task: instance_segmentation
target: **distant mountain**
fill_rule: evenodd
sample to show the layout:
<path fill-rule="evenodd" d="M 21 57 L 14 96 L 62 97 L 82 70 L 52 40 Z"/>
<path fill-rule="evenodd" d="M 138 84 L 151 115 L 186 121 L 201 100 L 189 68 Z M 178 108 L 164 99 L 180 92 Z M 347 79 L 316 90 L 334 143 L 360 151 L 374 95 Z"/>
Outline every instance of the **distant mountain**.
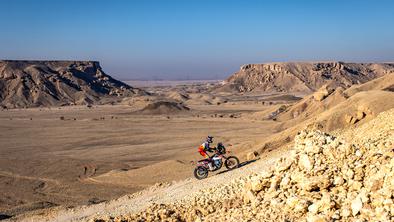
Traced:
<path fill-rule="evenodd" d="M 310 93 L 315 91 L 325 84 L 329 84 L 342 87 L 347 88 L 354 84 L 360 84 L 389 73 L 394 73 L 394 63 L 356 63 L 334 62 L 288 62 L 284 63 L 252 64 L 243 65 L 240 70 L 228 78 L 220 89 L 223 91 L 236 91 L 240 92 L 261 91 L 268 92 L 272 91 L 281 92 Z"/>
<path fill-rule="evenodd" d="M 132 87 L 105 74 L 100 66 L 99 62 L 93 61 L 26 61 L 4 60 L 0 62 L 0 105 L 8 108 L 49 106 L 72 105 L 97 103 L 104 98 L 110 98 L 126 96 L 130 96 L 138 94 L 144 94 L 144 91 Z"/>

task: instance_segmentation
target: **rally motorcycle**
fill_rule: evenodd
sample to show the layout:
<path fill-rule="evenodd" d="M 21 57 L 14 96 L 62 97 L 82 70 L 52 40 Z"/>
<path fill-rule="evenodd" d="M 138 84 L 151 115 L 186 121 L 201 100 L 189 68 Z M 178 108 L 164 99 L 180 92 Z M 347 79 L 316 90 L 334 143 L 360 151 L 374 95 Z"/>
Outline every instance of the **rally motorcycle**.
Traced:
<path fill-rule="evenodd" d="M 236 169 L 239 165 L 239 160 L 237 157 L 233 156 L 226 156 L 226 149 L 222 143 L 218 143 L 217 147 L 215 148 L 214 155 L 210 158 L 198 161 L 197 164 L 196 168 L 194 170 L 194 176 L 199 180 L 203 179 L 207 177 L 209 171 L 216 171 L 222 168 L 224 162 L 225 167 L 229 170 Z"/>

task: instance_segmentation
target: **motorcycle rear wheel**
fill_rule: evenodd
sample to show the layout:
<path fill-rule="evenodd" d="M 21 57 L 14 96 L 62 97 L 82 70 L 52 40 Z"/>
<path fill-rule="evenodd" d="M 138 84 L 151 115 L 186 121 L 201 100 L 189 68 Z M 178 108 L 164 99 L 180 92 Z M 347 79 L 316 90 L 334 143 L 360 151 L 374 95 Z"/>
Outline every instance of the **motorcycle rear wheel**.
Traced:
<path fill-rule="evenodd" d="M 197 179 L 202 180 L 200 179 L 205 179 L 208 175 L 208 169 L 204 168 L 206 167 L 199 166 L 195 168 L 194 171 L 194 175 Z"/>
<path fill-rule="evenodd" d="M 239 160 L 238 158 L 234 156 L 232 156 L 228 157 L 225 161 L 225 165 L 227 169 L 231 170 L 237 168 L 239 165 Z"/>

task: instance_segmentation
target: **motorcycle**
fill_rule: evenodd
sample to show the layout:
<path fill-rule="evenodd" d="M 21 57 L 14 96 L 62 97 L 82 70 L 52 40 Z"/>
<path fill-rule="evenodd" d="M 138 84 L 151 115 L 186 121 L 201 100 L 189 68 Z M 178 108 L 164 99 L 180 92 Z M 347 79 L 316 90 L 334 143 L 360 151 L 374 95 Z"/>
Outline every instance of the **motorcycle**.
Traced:
<path fill-rule="evenodd" d="M 198 161 L 197 166 L 194 170 L 194 175 L 198 180 L 204 179 L 208 176 L 208 172 L 211 171 L 216 171 L 222 168 L 224 162 L 225 167 L 229 170 L 236 169 L 239 165 L 239 159 L 235 156 L 226 156 L 226 149 L 222 143 L 218 143 L 217 147 L 216 147 L 214 155 L 211 158 Z"/>

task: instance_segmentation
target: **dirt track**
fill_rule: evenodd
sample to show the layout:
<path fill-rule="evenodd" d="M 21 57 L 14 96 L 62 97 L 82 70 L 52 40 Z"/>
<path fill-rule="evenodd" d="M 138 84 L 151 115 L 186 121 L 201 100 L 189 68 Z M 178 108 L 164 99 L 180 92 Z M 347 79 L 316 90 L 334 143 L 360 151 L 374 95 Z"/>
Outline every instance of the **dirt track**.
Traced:
<path fill-rule="evenodd" d="M 257 161 L 243 162 L 241 168 L 230 171 L 223 170 L 203 180 L 199 180 L 191 178 L 170 184 L 157 185 L 132 195 L 127 195 L 118 199 L 107 202 L 89 206 L 85 206 L 72 209 L 66 209 L 62 208 L 54 210 L 45 210 L 43 216 L 28 216 L 20 218 L 15 218 L 16 220 L 27 221 L 82 221 L 86 221 L 93 218 L 108 217 L 112 217 L 136 212 L 141 210 L 153 203 L 166 203 L 175 202 L 182 199 L 190 198 L 201 190 L 206 190 L 212 187 L 228 183 L 235 179 L 254 173 L 264 171 L 270 167 L 279 158 L 287 153 L 287 150 L 277 150 L 271 152 Z"/>
<path fill-rule="evenodd" d="M 208 134 L 216 136 L 215 142 L 222 142 L 243 159 L 244 152 L 260 142 L 277 130 L 279 123 L 255 119 L 253 113 L 276 108 L 275 105 L 265 106 L 251 102 L 239 102 L 234 104 L 216 105 L 191 105 L 192 111 L 186 114 L 149 116 L 135 114 L 133 108 L 127 105 L 101 106 L 90 108 L 82 106 L 51 108 L 41 108 L 6 110 L 0 111 L 0 150 L 0 188 L 7 195 L 1 196 L 0 213 L 7 215 L 17 215 L 21 213 L 53 206 L 64 206 L 71 207 L 83 204 L 93 204 L 112 199 L 144 189 L 158 182 L 167 182 L 178 181 L 192 176 L 193 165 L 189 163 L 200 158 L 196 148 Z M 240 117 L 232 118 L 228 117 L 235 113 Z"/>

